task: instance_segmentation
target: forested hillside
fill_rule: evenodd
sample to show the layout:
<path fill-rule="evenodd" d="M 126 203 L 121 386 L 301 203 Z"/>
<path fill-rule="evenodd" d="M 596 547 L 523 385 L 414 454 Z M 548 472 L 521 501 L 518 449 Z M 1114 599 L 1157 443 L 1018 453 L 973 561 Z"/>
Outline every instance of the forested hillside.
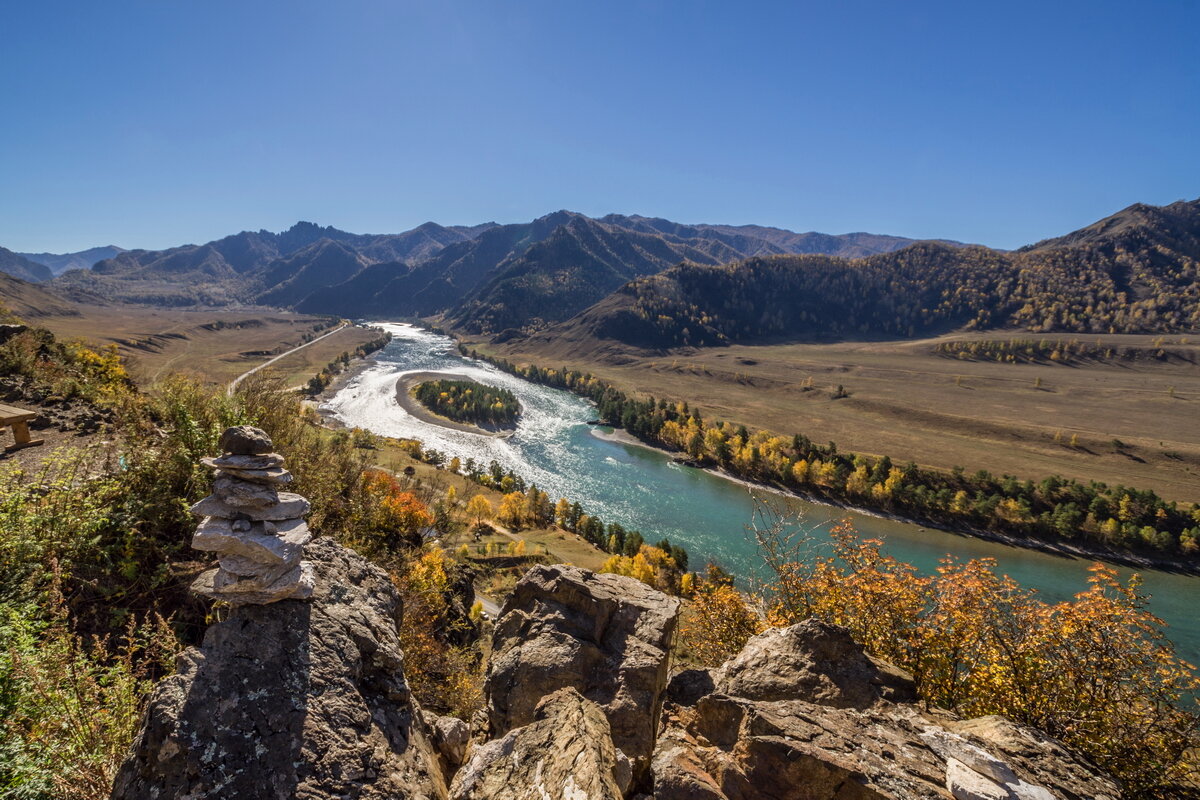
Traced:
<path fill-rule="evenodd" d="M 1113 332 L 1179 332 L 1200 329 L 1200 200 L 1159 208 L 1137 205 L 1081 231 L 1013 253 L 924 242 L 890 253 L 850 260 L 824 256 L 773 256 L 718 266 L 684 263 L 657 275 L 634 280 L 566 325 L 576 335 L 584 334 L 644 347 L 705 346 L 780 339 L 816 340 L 860 337 L 911 338 L 958 328 L 1020 327 L 1032 331 Z"/>
<path fill-rule="evenodd" d="M 453 324 L 477 332 L 498 331 L 510 328 L 536 328 L 565 319 L 597 301 L 633 277 L 657 273 L 682 259 L 715 264 L 740 258 L 740 252 L 719 238 L 699 237 L 687 239 L 618 229 L 577 215 L 546 238 L 494 270 L 490 278 L 457 307 L 450 317 Z M 753 241 L 746 247 L 758 247 Z"/>

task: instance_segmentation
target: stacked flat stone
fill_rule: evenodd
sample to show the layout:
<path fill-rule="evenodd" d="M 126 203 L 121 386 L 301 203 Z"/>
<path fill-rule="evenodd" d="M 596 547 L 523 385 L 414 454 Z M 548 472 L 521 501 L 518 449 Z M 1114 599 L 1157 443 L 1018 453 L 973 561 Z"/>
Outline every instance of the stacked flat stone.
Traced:
<path fill-rule="evenodd" d="M 272 442 L 264 431 L 250 426 L 228 428 L 219 439 L 223 455 L 216 459 L 206 458 L 201 462 L 217 471 L 212 494 L 193 506 L 191 511 L 203 518 L 191 542 L 195 549 L 217 553 L 219 566 L 202 574 L 192 585 L 194 592 L 235 605 L 267 604 L 286 599 L 307 599 L 313 592 L 312 564 L 302 560 L 304 546 L 313 538 L 303 518 L 311 508 L 305 497 L 279 490 L 293 480 L 291 474 L 283 468 L 284 458 L 273 451 Z"/>

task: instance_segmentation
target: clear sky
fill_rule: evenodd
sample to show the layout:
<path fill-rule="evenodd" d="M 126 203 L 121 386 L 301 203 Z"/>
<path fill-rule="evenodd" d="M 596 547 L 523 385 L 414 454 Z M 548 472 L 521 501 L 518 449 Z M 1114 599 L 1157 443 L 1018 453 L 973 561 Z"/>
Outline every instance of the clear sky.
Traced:
<path fill-rule="evenodd" d="M 358 232 L 398 232 L 430 219 L 447 224 L 524 221 L 563 207 L 589 214 L 638 213 L 688 222 L 755 223 L 836 233 L 859 230 L 919 237 L 946 237 L 1008 248 L 1076 228 L 1137 201 L 1159 204 L 1200 195 L 1200 2 L 825 0 L 818 2 L 395 0 L 5 0 L 0 10 L 0 245 L 19 251 L 65 251 L 101 244 L 155 248 L 207 240 L 245 229 L 282 230 L 301 218 Z"/>

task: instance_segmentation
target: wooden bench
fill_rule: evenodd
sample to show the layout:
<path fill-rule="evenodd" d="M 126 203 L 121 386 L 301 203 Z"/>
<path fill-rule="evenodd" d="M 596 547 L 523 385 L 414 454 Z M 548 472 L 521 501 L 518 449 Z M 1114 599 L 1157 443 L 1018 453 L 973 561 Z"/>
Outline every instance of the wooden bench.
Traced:
<path fill-rule="evenodd" d="M 36 417 L 38 413 L 0 403 L 0 428 L 8 426 L 13 429 L 15 444 L 5 447 L 6 452 L 44 444 L 44 439 L 32 439 L 29 431 L 28 422 Z"/>

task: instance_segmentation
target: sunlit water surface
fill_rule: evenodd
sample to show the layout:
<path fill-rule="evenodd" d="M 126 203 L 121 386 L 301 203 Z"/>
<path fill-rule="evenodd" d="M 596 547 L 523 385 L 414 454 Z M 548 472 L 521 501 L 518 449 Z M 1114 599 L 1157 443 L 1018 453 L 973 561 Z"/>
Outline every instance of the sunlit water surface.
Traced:
<path fill-rule="evenodd" d="M 693 569 L 712 559 L 745 577 L 759 569 L 754 543 L 744 528 L 754 513 L 754 496 L 767 494 L 701 470 L 680 466 L 660 452 L 603 438 L 586 422 L 596 415 L 590 403 L 567 392 L 533 384 L 503 373 L 490 365 L 460 356 L 451 339 L 406 324 L 385 324 L 394 337 L 370 365 L 322 407 L 344 423 L 388 436 L 414 438 L 450 455 L 487 464 L 494 459 L 550 493 L 552 497 L 567 496 L 604 520 L 642 531 L 649 542 L 665 537 L 688 548 Z M 826 531 L 833 522 L 849 517 L 859 532 L 885 541 L 886 552 L 929 573 L 948 552 L 962 558 L 989 556 L 998 560 L 1000 570 L 1051 600 L 1066 599 L 1084 588 L 1089 562 L 1041 553 L 808 502 L 790 496 L 783 501 L 804 513 L 807 524 Z M 447 371 L 514 391 L 523 408 L 516 431 L 507 439 L 451 430 L 415 419 L 396 400 L 396 379 L 407 373 L 428 370 Z M 1182 655 L 1193 663 L 1200 662 L 1200 578 L 1151 571 L 1143 573 L 1145 591 L 1151 595 L 1151 609 L 1169 624 L 1168 632 Z"/>

